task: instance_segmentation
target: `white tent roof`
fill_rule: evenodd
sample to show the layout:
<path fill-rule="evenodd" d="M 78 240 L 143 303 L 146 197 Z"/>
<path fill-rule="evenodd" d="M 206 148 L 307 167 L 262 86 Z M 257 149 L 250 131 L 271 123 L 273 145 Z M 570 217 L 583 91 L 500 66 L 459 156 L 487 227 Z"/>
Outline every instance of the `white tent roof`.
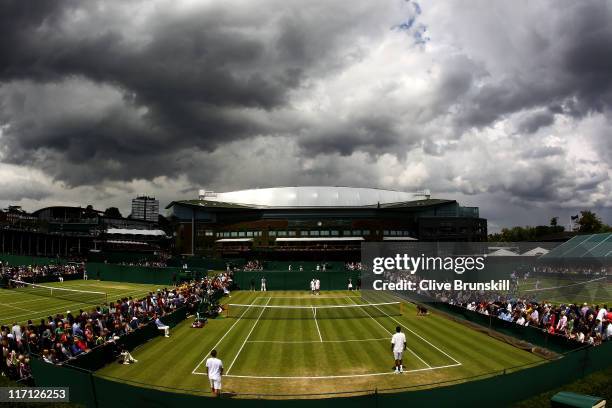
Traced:
<path fill-rule="evenodd" d="M 502 248 L 488 254 L 488 256 L 518 256 L 518 254 L 516 253 L 503 248 Z"/>
<path fill-rule="evenodd" d="M 544 255 L 550 252 L 549 250 L 540 247 L 536 247 L 522 254 L 522 256 L 539 256 Z"/>

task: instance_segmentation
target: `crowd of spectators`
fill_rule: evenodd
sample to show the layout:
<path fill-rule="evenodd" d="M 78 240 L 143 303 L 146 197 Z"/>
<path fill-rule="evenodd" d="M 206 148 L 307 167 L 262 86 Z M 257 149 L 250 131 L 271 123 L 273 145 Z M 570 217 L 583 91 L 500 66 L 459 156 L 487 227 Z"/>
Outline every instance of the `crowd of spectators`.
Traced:
<path fill-rule="evenodd" d="M 515 300 L 488 302 L 472 302 L 460 305 L 470 310 L 489 315 L 523 326 L 531 326 L 544 330 L 550 334 L 560 335 L 579 342 L 593 345 L 597 345 L 604 341 L 612 341 L 612 311 L 609 311 L 607 305 L 590 305 L 584 302 L 583 305 L 542 303 L 530 302 L 519 299 Z"/>
<path fill-rule="evenodd" d="M 612 341 L 612 312 L 606 304 L 594 304 L 584 303 L 578 304 L 546 301 L 544 298 L 547 291 L 530 289 L 528 293 L 517 291 L 518 286 L 525 284 L 519 281 L 530 277 L 536 280 L 536 285 L 541 285 L 539 270 L 532 270 L 524 274 L 513 273 L 510 280 L 515 280 L 510 293 L 499 292 L 436 290 L 431 291 L 417 290 L 417 294 L 434 301 L 438 301 L 465 308 L 469 310 L 494 317 L 523 326 L 531 326 L 555 335 L 563 336 L 578 342 L 593 345 L 597 345 L 604 341 Z M 407 280 L 417 283 L 421 278 L 410 273 L 393 271 L 384 273 L 384 279 L 391 281 Z M 547 273 L 559 273 L 559 269 L 549 269 Z"/>
<path fill-rule="evenodd" d="M 140 260 L 128 262 L 122 262 L 118 263 L 118 265 L 125 266 L 131 266 L 150 267 L 163 268 L 168 266 L 166 260 L 159 260 L 161 259 L 154 260 L 146 259 L 142 259 Z"/>
<path fill-rule="evenodd" d="M 560 264 L 562 265 L 552 265 L 534 266 L 533 269 L 534 274 L 547 276 L 545 275 L 573 277 L 577 275 L 592 276 L 594 277 L 599 276 L 604 276 L 612 273 L 612 266 L 600 265 L 591 265 L 577 266 L 573 265 L 571 266 Z"/>
<path fill-rule="evenodd" d="M 31 283 L 41 281 L 57 281 L 60 276 L 66 278 L 75 277 L 80 277 L 84 274 L 85 267 L 83 263 L 56 264 L 44 265 L 26 265 L 12 266 L 8 264 L 0 262 L 0 274 L 3 281 L 12 280 L 18 280 Z"/>
<path fill-rule="evenodd" d="M 243 267 L 242 269 L 245 271 L 259 271 L 263 270 L 263 263 L 258 260 L 251 260 L 247 262 L 246 262 Z"/>
<path fill-rule="evenodd" d="M 362 266 L 361 262 L 346 262 L 345 265 L 345 270 L 354 271 L 360 271 L 362 270 Z"/>
<path fill-rule="evenodd" d="M 187 315 L 194 315 L 200 311 L 200 304 L 206 304 L 206 313 L 215 314 L 220 313 L 218 301 L 224 294 L 228 295 L 233 281 L 230 273 L 220 273 L 219 275 L 196 280 L 170 288 L 159 289 L 141 298 L 125 297 L 112 302 L 96 306 L 89 310 L 81 309 L 75 312 L 69 311 L 42 319 L 37 323 L 30 320 L 25 324 L 2 325 L 0 335 L 0 341 L 2 356 L 0 367 L 2 374 L 14 380 L 26 381 L 30 378 L 29 357 L 31 353 L 41 356 L 45 362 L 56 364 L 64 363 L 95 347 L 115 341 L 152 322 L 168 336 L 168 327 L 161 323 L 160 318 L 182 307 L 187 307 Z"/>

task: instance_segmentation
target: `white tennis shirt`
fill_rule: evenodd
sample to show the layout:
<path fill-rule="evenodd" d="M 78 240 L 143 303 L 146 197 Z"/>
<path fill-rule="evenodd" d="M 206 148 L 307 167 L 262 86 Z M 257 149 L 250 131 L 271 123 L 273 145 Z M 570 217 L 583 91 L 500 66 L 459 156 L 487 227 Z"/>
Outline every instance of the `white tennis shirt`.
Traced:
<path fill-rule="evenodd" d="M 393 351 L 396 352 L 402 352 L 404 351 L 404 347 L 406 343 L 406 337 L 404 333 L 401 332 L 393 334 L 391 342 L 393 345 Z"/>
<path fill-rule="evenodd" d="M 211 379 L 216 380 L 220 380 L 221 378 L 221 370 L 223 367 L 222 361 L 220 359 L 213 357 L 209 357 L 206 362 L 206 366 L 208 370 L 208 377 Z"/>

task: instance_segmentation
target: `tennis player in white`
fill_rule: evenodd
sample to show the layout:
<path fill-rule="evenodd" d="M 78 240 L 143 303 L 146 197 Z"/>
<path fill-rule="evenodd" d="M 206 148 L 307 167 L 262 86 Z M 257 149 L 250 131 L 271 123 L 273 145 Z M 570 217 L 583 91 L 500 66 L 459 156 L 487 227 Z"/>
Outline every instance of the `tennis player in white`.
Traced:
<path fill-rule="evenodd" d="M 407 343 L 405 334 L 401 332 L 401 327 L 397 325 L 396 329 L 396 333 L 392 335 L 391 344 L 391 348 L 394 355 L 395 363 L 395 373 L 398 374 L 403 372 L 403 363 L 402 359 L 403 357 L 403 353 L 407 347 Z"/>
<path fill-rule="evenodd" d="M 211 357 L 207 359 L 205 364 L 207 369 L 207 374 L 210 382 L 212 393 L 216 396 L 220 396 L 221 386 L 221 378 L 223 371 L 223 365 L 221 360 L 217 358 L 217 351 L 213 349 L 211 352 Z"/>

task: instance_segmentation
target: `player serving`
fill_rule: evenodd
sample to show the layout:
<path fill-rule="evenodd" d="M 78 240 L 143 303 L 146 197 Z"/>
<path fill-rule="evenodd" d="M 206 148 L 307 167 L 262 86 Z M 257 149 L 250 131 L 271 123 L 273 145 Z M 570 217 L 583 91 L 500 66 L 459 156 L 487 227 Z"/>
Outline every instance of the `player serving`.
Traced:
<path fill-rule="evenodd" d="M 407 343 L 405 334 L 401 332 L 401 327 L 397 325 L 396 329 L 396 333 L 392 337 L 391 342 L 391 346 L 395 361 L 395 373 L 398 374 L 403 372 L 403 366 L 402 361 L 403 353 L 407 347 Z"/>

